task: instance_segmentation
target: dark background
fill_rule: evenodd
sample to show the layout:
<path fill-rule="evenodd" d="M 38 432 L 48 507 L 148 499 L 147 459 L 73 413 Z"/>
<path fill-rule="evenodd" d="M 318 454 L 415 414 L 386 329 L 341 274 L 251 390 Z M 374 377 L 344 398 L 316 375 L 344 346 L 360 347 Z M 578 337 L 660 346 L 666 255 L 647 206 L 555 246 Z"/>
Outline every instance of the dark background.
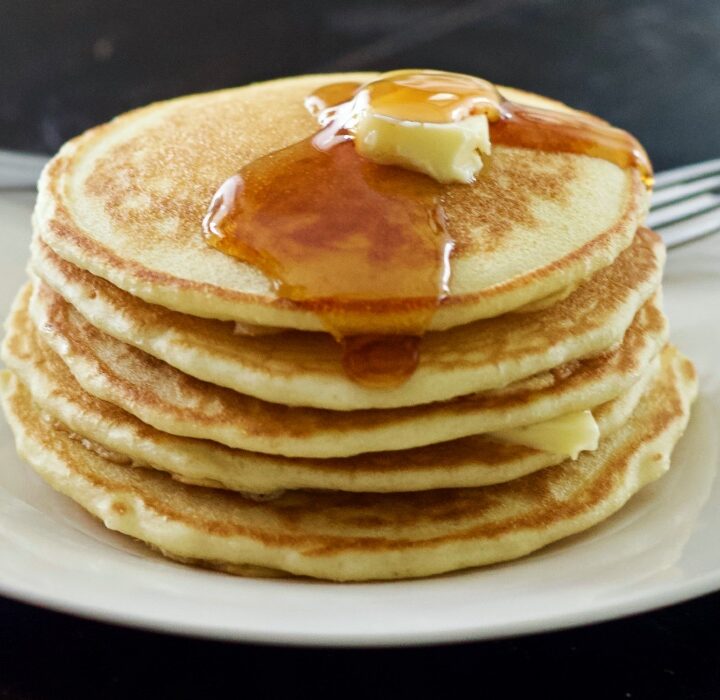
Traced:
<path fill-rule="evenodd" d="M 376 0 L 238 1 L 0 0 L 0 147 L 50 153 L 71 136 L 126 109 L 158 99 L 282 75 L 319 71 L 423 66 L 475 73 L 492 80 L 543 93 L 596 113 L 629 130 L 645 144 L 658 170 L 720 155 L 720 0 L 477 0 L 473 2 Z M 213 697 L 244 694 L 260 698 L 293 695 L 459 697 L 461 692 L 484 698 L 720 698 L 720 594 L 658 612 L 587 628 L 518 639 L 435 648 L 369 651 L 279 649 L 205 642 L 122 629 L 76 619 L 0 599 L 0 698 Z"/>
<path fill-rule="evenodd" d="M 0 0 L 0 147 L 53 152 L 70 136 L 132 107 L 189 92 L 218 88 L 284 75 L 321 71 L 421 66 L 475 73 L 491 80 L 543 93 L 596 113 L 633 132 L 645 144 L 658 169 L 720 155 L 720 129 L 716 128 L 720 105 L 720 2 L 713 0 L 477 0 L 468 2 L 407 0 L 210 0 L 195 3 L 178 0 L 58 0 Z"/>

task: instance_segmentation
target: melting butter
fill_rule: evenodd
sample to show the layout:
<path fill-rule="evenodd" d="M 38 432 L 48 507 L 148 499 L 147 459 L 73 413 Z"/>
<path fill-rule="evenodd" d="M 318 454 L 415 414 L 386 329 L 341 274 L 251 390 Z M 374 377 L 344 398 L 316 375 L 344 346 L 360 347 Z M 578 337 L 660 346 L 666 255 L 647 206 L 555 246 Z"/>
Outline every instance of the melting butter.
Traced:
<path fill-rule="evenodd" d="M 491 433 L 491 436 L 510 443 L 517 444 L 552 453 L 562 455 L 576 459 L 581 451 L 591 451 L 597 449 L 600 435 L 599 427 L 590 410 L 585 410 L 567 414 L 535 424 Z"/>
<path fill-rule="evenodd" d="M 375 113 L 370 104 L 359 116 L 354 128 L 355 146 L 361 156 L 384 165 L 394 165 L 421 172 L 442 183 L 457 182 L 467 184 L 472 183 L 484 165 L 480 153 L 490 156 L 491 148 L 488 119 L 486 115 L 477 115 L 453 122 L 441 123 L 402 120 Z"/>

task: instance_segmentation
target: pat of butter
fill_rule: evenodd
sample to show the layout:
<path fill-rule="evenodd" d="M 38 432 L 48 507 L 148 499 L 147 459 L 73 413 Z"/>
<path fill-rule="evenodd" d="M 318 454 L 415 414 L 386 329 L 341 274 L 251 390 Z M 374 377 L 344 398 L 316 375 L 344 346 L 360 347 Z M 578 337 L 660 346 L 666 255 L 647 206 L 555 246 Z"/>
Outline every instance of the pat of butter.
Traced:
<path fill-rule="evenodd" d="M 576 459 L 581 451 L 597 449 L 599 438 L 599 428 L 590 410 L 584 410 L 567 414 L 539 423 L 491 433 L 490 435 L 504 441 L 525 446 L 555 454 L 563 455 Z"/>
<path fill-rule="evenodd" d="M 457 182 L 471 184 L 484 165 L 480 153 L 490 155 L 489 123 L 486 115 L 476 115 L 455 122 L 437 123 L 399 120 L 373 112 L 370 107 L 359 113 L 354 132 L 356 150 L 365 158 L 386 165 L 395 165 L 422 172 L 442 183 Z"/>

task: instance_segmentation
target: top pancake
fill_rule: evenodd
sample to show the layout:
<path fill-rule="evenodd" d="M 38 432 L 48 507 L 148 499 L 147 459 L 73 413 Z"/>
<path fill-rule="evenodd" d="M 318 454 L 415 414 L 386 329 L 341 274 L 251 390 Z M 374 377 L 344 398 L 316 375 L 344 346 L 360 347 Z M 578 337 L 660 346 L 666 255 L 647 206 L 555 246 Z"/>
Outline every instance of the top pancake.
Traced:
<path fill-rule="evenodd" d="M 304 76 L 163 102 L 130 113 L 87 132 L 65 145 L 42 174 L 34 220 L 36 232 L 62 257 L 146 301 L 192 315 L 304 330 L 325 330 L 317 310 L 341 312 L 358 331 L 403 328 L 424 299 L 289 302 L 276 294 L 270 281 L 260 271 L 206 245 L 200 224 L 211 198 L 220 183 L 253 159 L 306 138 L 317 126 L 303 107 L 303 99 L 320 85 L 340 81 L 367 81 L 372 73 Z M 457 241 L 451 264 L 450 293 L 434 316 L 430 329 L 440 330 L 514 309 L 575 285 L 594 271 L 608 265 L 630 243 L 646 209 L 646 192 L 638 173 L 589 156 L 494 147 L 492 166 L 474 185 L 449 185 L 444 205 L 450 234 Z M 558 103 L 503 87 L 509 99 L 563 109 Z"/>

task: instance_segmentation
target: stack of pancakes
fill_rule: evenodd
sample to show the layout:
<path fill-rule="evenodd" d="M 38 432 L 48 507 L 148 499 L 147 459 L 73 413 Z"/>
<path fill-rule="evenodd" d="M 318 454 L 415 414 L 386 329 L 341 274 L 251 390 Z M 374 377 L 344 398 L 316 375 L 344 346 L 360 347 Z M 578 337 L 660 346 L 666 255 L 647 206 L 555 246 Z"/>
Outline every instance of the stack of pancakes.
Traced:
<path fill-rule="evenodd" d="M 696 385 L 693 367 L 668 341 L 659 288 L 665 252 L 657 235 L 642 227 L 648 195 L 638 173 L 590 156 L 496 147 L 491 168 L 472 186 L 449 186 L 445 204 L 449 230 L 455 242 L 449 291 L 421 344 L 419 367 L 405 383 L 383 388 L 364 387 L 345 376 L 340 345 L 326 332 L 316 304 L 284 300 L 260 271 L 206 245 L 201 233 L 202 216 L 218 184 L 251 160 L 305 138 L 316 126 L 303 107 L 303 97 L 327 81 L 368 79 L 367 75 L 299 77 L 167 102 L 129 113 L 68 143 L 44 171 L 35 212 L 30 284 L 19 293 L 8 321 L 2 356 L 9 370 L 2 378 L 4 404 L 21 453 L 51 486 L 73 498 L 112 529 L 134 536 L 174 558 L 240 574 L 288 573 L 342 581 L 417 577 L 514 558 L 601 521 L 668 468 L 671 450 L 685 428 Z M 600 432 L 599 446 L 574 457 L 547 447 L 563 443 L 564 416 L 590 410 Z M 349 314 L 358 328 L 367 314 L 382 314 L 400 329 L 409 305 L 339 303 L 332 313 Z M 557 103 L 508 89 L 511 99 L 562 109 Z"/>

